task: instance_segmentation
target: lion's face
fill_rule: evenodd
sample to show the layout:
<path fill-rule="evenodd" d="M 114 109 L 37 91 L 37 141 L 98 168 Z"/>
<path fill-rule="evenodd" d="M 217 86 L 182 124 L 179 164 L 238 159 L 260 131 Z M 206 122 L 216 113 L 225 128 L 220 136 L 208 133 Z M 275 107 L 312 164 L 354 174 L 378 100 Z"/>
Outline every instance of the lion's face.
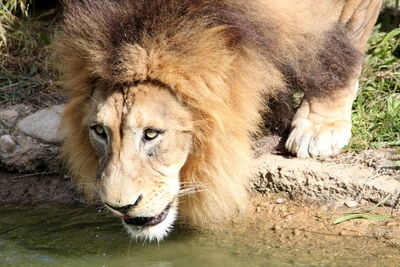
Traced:
<path fill-rule="evenodd" d="M 135 237 L 160 240 L 167 234 L 177 215 L 178 196 L 180 191 L 180 180 L 179 173 L 185 162 L 190 151 L 192 139 L 191 134 L 192 129 L 190 113 L 168 90 L 157 85 L 147 82 L 117 90 L 107 89 L 105 85 L 97 85 L 88 107 L 88 115 L 84 120 L 89 133 L 90 141 L 98 158 L 99 164 L 97 175 L 97 181 L 100 197 L 104 204 L 118 217 L 123 219 L 123 223 L 128 231 Z"/>

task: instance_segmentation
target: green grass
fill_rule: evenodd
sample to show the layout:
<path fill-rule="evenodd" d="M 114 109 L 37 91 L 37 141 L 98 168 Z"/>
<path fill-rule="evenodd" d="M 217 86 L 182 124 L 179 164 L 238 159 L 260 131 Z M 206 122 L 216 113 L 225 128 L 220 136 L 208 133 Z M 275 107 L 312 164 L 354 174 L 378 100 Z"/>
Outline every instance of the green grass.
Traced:
<path fill-rule="evenodd" d="M 400 28 L 396 28 L 388 33 L 375 31 L 370 39 L 368 54 L 366 58 L 366 64 L 360 80 L 361 89 L 353 106 L 353 138 L 350 145 L 351 149 L 363 149 L 375 147 L 376 148 L 384 146 L 400 146 L 400 37 Z"/>
<path fill-rule="evenodd" d="M 385 2 L 385 7 L 384 12 L 380 17 L 380 22 L 376 27 L 370 39 L 362 75 L 360 79 L 360 90 L 356 99 L 353 105 L 353 137 L 349 146 L 350 149 L 358 150 L 391 146 L 400 146 L 400 52 L 399 1 L 390 0 Z"/>
<path fill-rule="evenodd" d="M 8 0 L 4 1 L 0 1 L 0 47 L 8 46 L 11 40 L 16 37 L 13 34 L 15 30 L 15 25 L 24 18 L 28 18 L 28 10 L 29 6 L 33 1 L 21 0 Z"/>
<path fill-rule="evenodd" d="M 362 219 L 374 221 L 387 221 L 392 219 L 394 219 L 390 216 L 372 215 L 373 212 L 379 207 L 384 205 L 392 196 L 392 194 L 389 194 L 381 200 L 376 204 L 373 206 L 369 208 L 358 208 L 351 211 L 338 214 L 325 214 L 328 215 L 340 215 L 342 216 L 331 223 L 335 225 L 348 221 L 356 219 Z"/>

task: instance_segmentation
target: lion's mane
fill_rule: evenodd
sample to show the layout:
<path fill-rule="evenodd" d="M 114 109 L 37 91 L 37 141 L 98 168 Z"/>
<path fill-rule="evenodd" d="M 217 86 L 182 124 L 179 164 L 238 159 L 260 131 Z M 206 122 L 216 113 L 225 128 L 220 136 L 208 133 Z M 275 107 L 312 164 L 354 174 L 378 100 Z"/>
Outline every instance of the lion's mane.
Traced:
<path fill-rule="evenodd" d="M 126 0 L 116 1 L 94 0 L 79 1 L 67 0 L 65 22 L 56 45 L 60 61 L 60 71 L 64 74 L 63 83 L 71 98 L 63 117 L 63 127 L 66 132 L 64 150 L 76 182 L 88 192 L 95 181 L 98 162 L 89 141 L 87 129 L 82 124 L 95 79 L 102 79 L 111 85 L 128 84 L 146 80 L 156 81 L 164 85 L 192 112 L 195 129 L 193 136 L 194 144 L 188 159 L 181 172 L 181 181 L 202 184 L 202 192 L 185 197 L 180 205 L 181 215 L 192 222 L 201 224 L 213 220 L 223 220 L 246 205 L 249 177 L 252 161 L 251 136 L 258 131 L 261 121 L 261 113 L 266 110 L 265 100 L 299 85 L 318 88 L 318 93 L 346 80 L 346 73 L 353 65 L 347 63 L 357 59 L 357 53 L 350 48 L 340 29 L 332 28 L 321 38 L 307 34 L 292 34 L 291 26 L 262 15 L 267 11 L 257 5 L 257 1 L 198 0 Z M 332 57 L 340 47 L 341 57 Z M 317 71 L 325 72 L 322 78 Z M 330 47 L 322 52 L 320 47 Z M 349 67 L 336 68 L 338 64 Z M 329 74 L 325 73 L 330 66 Z"/>

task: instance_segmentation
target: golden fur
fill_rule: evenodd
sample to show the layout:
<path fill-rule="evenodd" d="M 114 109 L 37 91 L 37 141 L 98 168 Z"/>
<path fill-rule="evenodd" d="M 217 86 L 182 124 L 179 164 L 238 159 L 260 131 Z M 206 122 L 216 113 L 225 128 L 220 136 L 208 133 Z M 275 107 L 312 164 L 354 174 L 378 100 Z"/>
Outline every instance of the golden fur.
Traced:
<path fill-rule="evenodd" d="M 358 27 L 354 20 L 351 25 L 348 9 L 354 12 L 362 1 L 331 0 L 327 1 L 208 0 L 168 0 L 78 1 L 68 0 L 65 22 L 56 46 L 60 61 L 60 69 L 64 76 L 64 86 L 69 92 L 71 99 L 63 116 L 63 125 L 66 135 L 64 150 L 76 183 L 89 195 L 94 194 L 90 185 L 98 184 L 99 160 L 89 139 L 87 119 L 91 109 L 98 109 L 100 98 L 93 100 L 93 96 L 97 90 L 111 90 L 108 96 L 121 91 L 121 99 L 132 99 L 133 106 L 141 104 L 135 98 L 134 88 L 145 82 L 148 88 L 162 88 L 175 98 L 182 113 L 189 112 L 184 123 L 190 125 L 191 147 L 188 157 L 180 172 L 180 182 L 200 185 L 201 192 L 183 196 L 179 207 L 181 215 L 192 223 L 199 224 L 224 220 L 245 207 L 252 160 L 251 136 L 257 132 L 262 122 L 260 113 L 267 111 L 266 103 L 268 99 L 273 99 L 293 88 L 302 88 L 306 95 L 322 97 L 339 88 L 345 88 L 358 73 L 364 40 L 352 42 L 351 35 Z M 375 19 L 370 14 L 362 22 Z M 107 101 L 107 97 L 103 97 L 101 101 Z"/>

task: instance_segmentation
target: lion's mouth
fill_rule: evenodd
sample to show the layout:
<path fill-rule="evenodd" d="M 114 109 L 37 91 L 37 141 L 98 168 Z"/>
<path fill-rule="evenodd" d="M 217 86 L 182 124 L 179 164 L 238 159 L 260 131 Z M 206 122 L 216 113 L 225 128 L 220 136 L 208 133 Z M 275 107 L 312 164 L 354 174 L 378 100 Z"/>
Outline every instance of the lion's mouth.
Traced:
<path fill-rule="evenodd" d="M 158 215 L 153 217 L 135 217 L 123 218 L 124 222 L 129 225 L 140 226 L 154 226 L 164 221 L 168 214 L 169 210 L 171 206 L 171 203 L 167 205 L 168 206 L 164 209 L 165 210 Z"/>

